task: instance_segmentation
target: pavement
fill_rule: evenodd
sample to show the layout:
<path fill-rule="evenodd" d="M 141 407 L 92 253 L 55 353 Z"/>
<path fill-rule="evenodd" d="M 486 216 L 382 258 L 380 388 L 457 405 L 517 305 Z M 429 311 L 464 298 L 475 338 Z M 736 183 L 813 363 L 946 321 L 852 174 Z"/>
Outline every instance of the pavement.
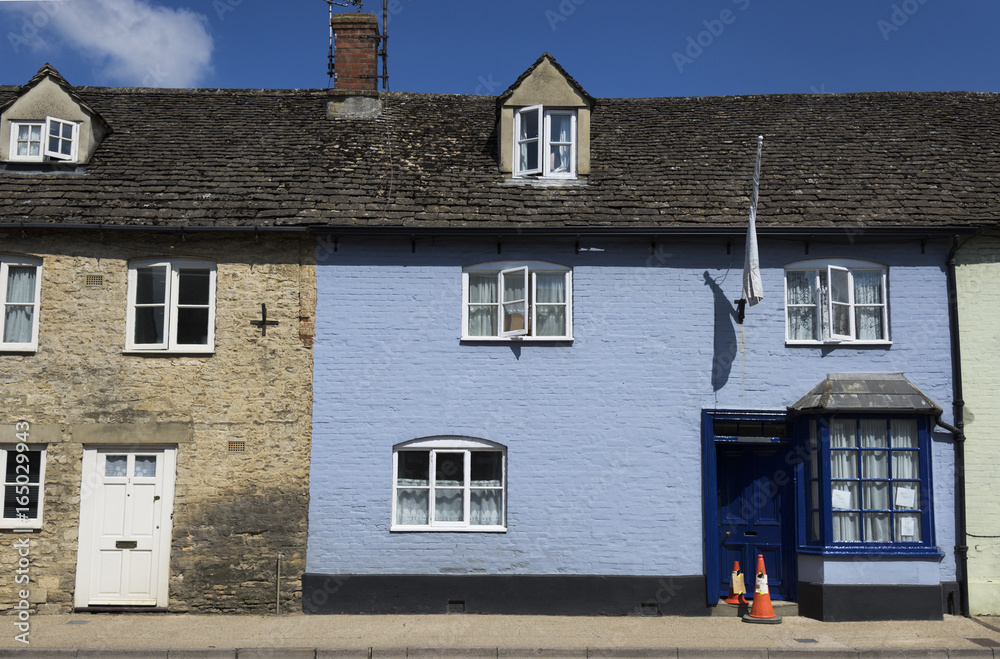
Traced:
<path fill-rule="evenodd" d="M 27 645 L 17 640 L 16 616 L 0 616 L 0 657 L 204 659 L 237 659 L 287 657 L 294 659 L 440 657 L 672 657 L 690 659 L 699 657 L 792 658 L 975 657 L 1000 659 L 1000 618 L 947 616 L 942 621 L 908 621 L 831 623 L 798 616 L 784 616 L 780 624 L 749 624 L 736 617 L 589 617 L 481 615 L 463 614 L 439 615 L 225 615 L 79 613 L 62 615 L 30 615 Z"/>

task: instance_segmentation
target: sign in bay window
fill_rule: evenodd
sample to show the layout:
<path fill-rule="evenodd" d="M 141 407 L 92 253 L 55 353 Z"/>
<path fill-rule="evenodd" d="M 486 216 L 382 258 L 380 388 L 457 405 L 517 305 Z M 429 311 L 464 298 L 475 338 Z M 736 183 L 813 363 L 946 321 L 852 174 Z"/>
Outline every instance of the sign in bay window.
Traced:
<path fill-rule="evenodd" d="M 0 288 L 4 293 L 2 315 L 0 315 L 0 351 L 33 351 L 37 349 L 41 262 L 35 259 L 29 259 L 22 257 L 0 257 Z"/>
<path fill-rule="evenodd" d="M 518 109 L 514 114 L 515 130 L 515 176 L 540 176 L 546 178 L 576 178 L 577 126 L 577 114 L 575 110 L 545 110 L 541 104 Z"/>
<path fill-rule="evenodd" d="M 785 276 L 786 302 L 786 340 L 790 343 L 887 343 L 889 339 L 887 291 L 887 271 L 885 267 L 874 263 L 853 260 L 823 261 L 815 260 L 795 263 L 786 267 Z"/>
<path fill-rule="evenodd" d="M 141 351 L 211 352 L 214 346 L 214 326 L 216 269 L 214 263 L 184 259 L 167 261 L 146 260 L 130 264 L 129 271 L 127 336 L 127 349 Z"/>
<path fill-rule="evenodd" d="M 505 531 L 505 449 L 496 443 L 462 438 L 438 438 L 413 441 L 396 447 L 394 451 L 392 530 Z"/>
<path fill-rule="evenodd" d="M 568 268 L 544 262 L 499 262 L 467 267 L 463 273 L 463 339 L 500 339 L 521 338 L 551 340 L 555 339 L 564 340 L 572 338 L 572 271 Z"/>

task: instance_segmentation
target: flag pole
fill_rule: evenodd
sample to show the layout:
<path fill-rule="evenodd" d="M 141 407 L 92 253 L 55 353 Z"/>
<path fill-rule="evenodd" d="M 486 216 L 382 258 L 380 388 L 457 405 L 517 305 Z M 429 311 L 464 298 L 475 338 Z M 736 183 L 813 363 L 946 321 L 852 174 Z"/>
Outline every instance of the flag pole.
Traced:
<path fill-rule="evenodd" d="M 763 299 L 755 223 L 759 196 L 759 182 L 763 135 L 759 135 L 758 139 L 756 157 L 753 178 L 753 191 L 749 214 L 748 227 L 745 254 L 745 261 L 743 275 L 743 287 L 741 299 L 737 300 L 737 320 L 741 325 L 745 317 L 745 307 L 755 305 Z"/>

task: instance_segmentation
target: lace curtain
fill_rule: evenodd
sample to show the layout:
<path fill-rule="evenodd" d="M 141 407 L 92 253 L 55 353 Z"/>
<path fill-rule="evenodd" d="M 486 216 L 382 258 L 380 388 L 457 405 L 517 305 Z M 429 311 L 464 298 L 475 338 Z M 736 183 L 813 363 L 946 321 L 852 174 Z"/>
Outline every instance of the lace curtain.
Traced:
<path fill-rule="evenodd" d="M 878 340 L 886 337 L 883 326 L 882 271 L 853 271 L 855 311 L 856 337 L 860 340 Z"/>
<path fill-rule="evenodd" d="M 535 278 L 536 310 L 536 330 L 538 336 L 566 336 L 566 296 L 565 275 L 561 273 L 536 273 Z"/>
<path fill-rule="evenodd" d="M 8 343 L 30 343 L 32 339 L 33 314 L 34 314 L 36 270 L 35 266 L 9 266 L 7 283 L 3 342 Z"/>
<path fill-rule="evenodd" d="M 473 336 L 497 336 L 497 274 L 481 274 L 469 273 L 469 294 L 468 335 Z"/>
<path fill-rule="evenodd" d="M 571 149 L 571 125 L 572 119 L 570 115 L 562 114 L 552 114 L 548 117 L 550 125 L 550 146 L 551 152 L 550 173 L 568 173 L 570 169 Z"/>

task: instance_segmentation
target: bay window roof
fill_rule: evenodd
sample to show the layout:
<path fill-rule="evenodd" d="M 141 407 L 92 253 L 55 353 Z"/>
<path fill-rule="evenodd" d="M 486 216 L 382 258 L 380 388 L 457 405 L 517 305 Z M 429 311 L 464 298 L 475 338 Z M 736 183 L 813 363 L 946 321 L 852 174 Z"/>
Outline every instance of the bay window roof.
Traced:
<path fill-rule="evenodd" d="M 941 415 L 942 409 L 906 379 L 903 373 L 829 373 L 827 377 L 789 408 L 791 412 L 799 414 L 823 414 L 844 412 L 853 413 L 891 413 Z"/>

